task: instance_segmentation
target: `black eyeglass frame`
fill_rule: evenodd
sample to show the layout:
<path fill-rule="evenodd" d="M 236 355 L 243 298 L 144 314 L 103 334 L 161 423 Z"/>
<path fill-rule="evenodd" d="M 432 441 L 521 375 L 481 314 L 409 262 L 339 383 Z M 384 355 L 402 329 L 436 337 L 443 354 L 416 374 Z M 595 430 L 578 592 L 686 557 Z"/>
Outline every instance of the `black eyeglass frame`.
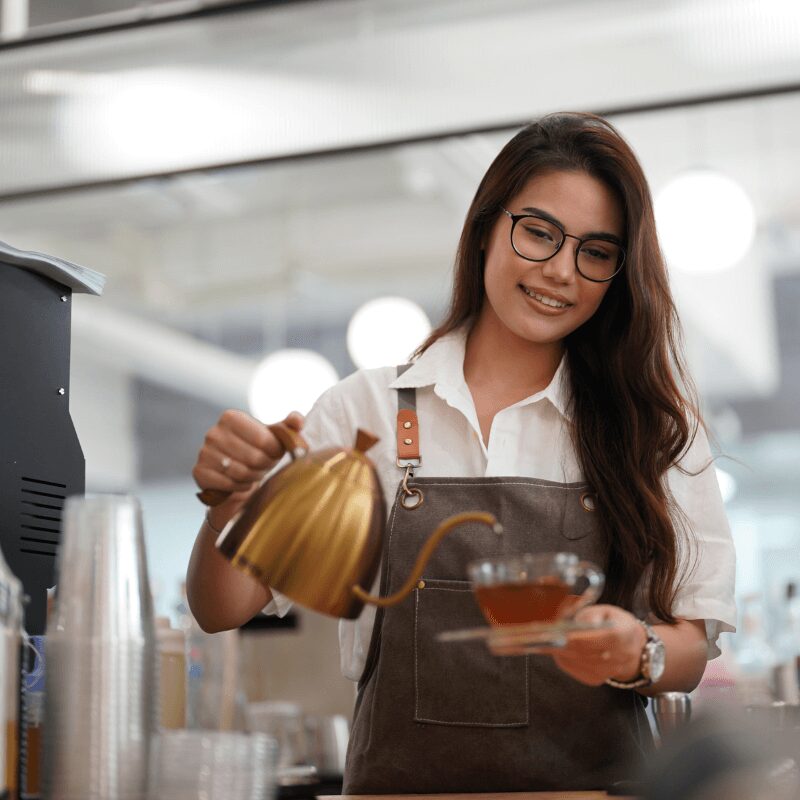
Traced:
<path fill-rule="evenodd" d="M 510 241 L 512 248 L 517 255 L 526 260 L 537 263 L 541 263 L 551 259 L 559 252 L 567 238 L 573 238 L 579 243 L 575 251 L 575 267 L 577 271 L 583 278 L 592 282 L 600 283 L 609 282 L 620 273 L 623 268 L 627 254 L 625 248 L 617 241 L 607 240 L 619 248 L 621 255 L 617 268 L 613 274 L 607 278 L 601 279 L 591 278 L 583 273 L 578 264 L 578 256 L 582 245 L 588 241 L 606 241 L 595 236 L 582 238 L 566 233 L 563 228 L 552 220 L 533 214 L 514 214 L 501 206 L 503 213 L 507 215 L 512 222 L 510 233 Z M 515 246 L 513 236 L 515 228 L 519 221 L 526 218 L 531 218 L 543 221 L 560 231 L 562 238 L 552 254 L 542 259 L 534 259 L 520 253 Z"/>

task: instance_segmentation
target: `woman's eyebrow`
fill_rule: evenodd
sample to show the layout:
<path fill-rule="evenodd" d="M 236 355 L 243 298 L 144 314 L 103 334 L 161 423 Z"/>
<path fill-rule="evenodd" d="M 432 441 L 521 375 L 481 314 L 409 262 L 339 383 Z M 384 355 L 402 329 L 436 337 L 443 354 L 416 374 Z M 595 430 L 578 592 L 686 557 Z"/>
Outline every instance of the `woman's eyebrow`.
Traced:
<path fill-rule="evenodd" d="M 561 228 L 565 228 L 564 224 L 559 220 L 544 210 L 533 207 L 523 207 L 523 211 L 533 214 L 551 222 Z"/>
<path fill-rule="evenodd" d="M 523 207 L 523 211 L 533 214 L 546 220 L 554 224 L 565 231 L 566 227 L 562 222 L 552 215 L 541 209 L 533 207 Z M 617 235 L 604 231 L 590 231 L 579 238 L 585 239 L 596 239 L 607 240 L 616 243 L 621 243 L 621 239 Z"/>

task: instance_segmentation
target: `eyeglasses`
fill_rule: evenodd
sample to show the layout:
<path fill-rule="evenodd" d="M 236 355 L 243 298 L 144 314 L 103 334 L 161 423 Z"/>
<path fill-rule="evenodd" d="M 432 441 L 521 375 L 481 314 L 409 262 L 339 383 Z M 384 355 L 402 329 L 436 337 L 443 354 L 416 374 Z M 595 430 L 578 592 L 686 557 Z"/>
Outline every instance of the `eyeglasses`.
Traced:
<path fill-rule="evenodd" d="M 521 258 L 535 262 L 544 262 L 556 255 L 560 250 L 566 238 L 573 238 L 579 243 L 575 251 L 575 263 L 578 273 L 586 279 L 595 282 L 607 282 L 620 272 L 625 260 L 625 249 L 619 244 L 610 240 L 594 238 L 581 238 L 568 234 L 558 225 L 550 220 L 532 214 L 513 214 L 502 207 L 503 211 L 512 221 L 510 235 L 512 248 Z"/>

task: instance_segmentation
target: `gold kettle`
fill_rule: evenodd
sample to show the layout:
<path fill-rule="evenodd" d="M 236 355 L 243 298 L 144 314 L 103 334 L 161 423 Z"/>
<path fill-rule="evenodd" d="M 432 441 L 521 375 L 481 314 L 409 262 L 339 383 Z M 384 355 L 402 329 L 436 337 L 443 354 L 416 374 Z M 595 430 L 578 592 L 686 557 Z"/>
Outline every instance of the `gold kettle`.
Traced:
<path fill-rule="evenodd" d="M 366 603 L 384 606 L 396 605 L 413 591 L 429 558 L 441 539 L 456 526 L 466 522 L 482 522 L 499 534 L 503 530 L 493 515 L 481 512 L 468 512 L 455 515 L 442 522 L 423 546 L 409 578 L 399 591 L 388 597 L 374 597 L 361 587 L 372 585 L 380 563 L 387 510 L 376 469 L 365 453 L 379 440 L 359 428 L 354 448 L 330 448 L 312 453 L 301 435 L 282 423 L 268 426 L 291 456 L 291 462 L 257 489 L 217 541 L 217 547 L 233 564 L 303 606 L 336 617 L 355 619 Z M 197 495 L 207 505 L 216 505 L 227 497 L 227 493 L 207 489 Z"/>

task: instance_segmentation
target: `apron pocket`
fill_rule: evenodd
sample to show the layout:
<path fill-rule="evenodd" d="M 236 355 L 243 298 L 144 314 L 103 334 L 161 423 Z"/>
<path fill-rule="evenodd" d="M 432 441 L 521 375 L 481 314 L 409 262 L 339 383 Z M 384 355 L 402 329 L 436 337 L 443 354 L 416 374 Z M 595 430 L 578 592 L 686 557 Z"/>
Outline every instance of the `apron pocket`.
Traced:
<path fill-rule="evenodd" d="M 528 657 L 497 657 L 492 655 L 483 641 L 448 643 L 438 642 L 435 637 L 442 631 L 483 626 L 487 624 L 478 607 L 469 581 L 426 580 L 414 592 L 415 609 L 414 626 L 414 685 L 415 695 L 414 722 L 473 727 L 526 727 L 530 719 Z"/>

